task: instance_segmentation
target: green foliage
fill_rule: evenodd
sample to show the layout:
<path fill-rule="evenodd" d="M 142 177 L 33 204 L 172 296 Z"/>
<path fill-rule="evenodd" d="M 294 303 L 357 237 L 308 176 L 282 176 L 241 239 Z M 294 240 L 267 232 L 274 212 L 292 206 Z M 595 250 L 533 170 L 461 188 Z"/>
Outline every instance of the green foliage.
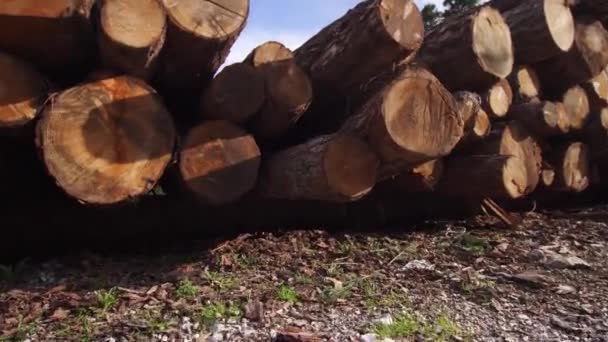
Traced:
<path fill-rule="evenodd" d="M 240 306 L 232 302 L 226 303 L 220 302 L 218 303 L 212 303 L 205 306 L 200 310 L 197 316 L 200 323 L 204 326 L 208 328 L 212 326 L 216 320 L 220 319 L 233 318 L 240 318 L 244 315 Z"/>
<path fill-rule="evenodd" d="M 437 6 L 434 4 L 428 4 L 423 7 L 421 12 L 422 16 L 425 26 L 426 30 L 434 27 L 440 22 L 442 16 L 442 12 L 438 10 Z"/>
<path fill-rule="evenodd" d="M 294 304 L 294 303 L 298 302 L 299 298 L 297 291 L 293 288 L 287 285 L 281 285 L 277 290 L 277 298 L 281 301 L 290 303 Z"/>
<path fill-rule="evenodd" d="M 235 288 L 237 284 L 236 280 L 233 277 L 225 275 L 219 272 L 206 271 L 202 274 L 202 278 L 208 281 L 210 286 L 221 292 L 221 291 L 228 290 Z"/>
<path fill-rule="evenodd" d="M 97 291 L 96 294 L 98 307 L 104 312 L 106 312 L 114 307 L 118 302 L 118 298 L 116 294 L 116 290 L 117 289 L 113 288 L 107 291 L 103 290 Z"/>
<path fill-rule="evenodd" d="M 437 316 L 435 320 L 430 322 L 425 321 L 413 314 L 407 313 L 403 313 L 395 318 L 390 324 L 383 324 L 381 323 L 374 325 L 373 330 L 375 334 L 382 338 L 405 338 L 417 336 L 423 336 L 424 340 L 437 341 L 469 340 L 470 336 L 463 331 L 458 324 L 450 319 L 447 315 L 443 314 Z"/>
<path fill-rule="evenodd" d="M 176 290 L 176 292 L 177 296 L 181 298 L 190 299 L 194 298 L 198 295 L 198 291 L 199 291 L 198 287 L 192 283 L 189 279 L 183 279 L 179 284 Z"/>
<path fill-rule="evenodd" d="M 464 233 L 457 238 L 456 241 L 457 246 L 466 251 L 474 254 L 479 255 L 484 254 L 490 247 L 489 243 L 485 240 L 479 238 L 467 233 Z"/>
<path fill-rule="evenodd" d="M 427 4 L 422 8 L 421 12 L 426 29 L 430 29 L 434 27 L 439 23 L 445 18 L 451 15 L 461 13 L 472 7 L 479 5 L 480 1 L 478 0 L 444 0 L 443 5 L 446 8 L 443 12 L 439 10 L 435 4 Z"/>
<path fill-rule="evenodd" d="M 375 334 L 382 338 L 402 338 L 411 337 L 417 334 L 423 330 L 423 324 L 413 315 L 404 313 L 398 316 L 394 319 L 392 323 L 388 324 L 376 324 L 373 329 Z"/>

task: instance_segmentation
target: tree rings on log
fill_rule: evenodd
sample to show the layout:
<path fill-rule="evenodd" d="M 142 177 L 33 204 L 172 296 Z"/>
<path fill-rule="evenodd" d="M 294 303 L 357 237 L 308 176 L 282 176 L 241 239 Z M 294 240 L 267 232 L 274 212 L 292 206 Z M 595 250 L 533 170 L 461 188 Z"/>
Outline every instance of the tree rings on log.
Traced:
<path fill-rule="evenodd" d="M 486 92 L 482 97 L 482 107 L 487 114 L 496 119 L 503 118 L 506 116 L 513 101 L 513 93 L 511 87 L 506 79 L 501 79 Z"/>
<path fill-rule="evenodd" d="M 586 125 L 588 121 L 590 112 L 590 103 L 586 91 L 580 86 L 574 86 L 567 90 L 563 97 L 562 103 L 563 102 L 571 129 L 577 131 L 582 130 Z"/>
<path fill-rule="evenodd" d="M 549 163 L 554 167 L 555 173 L 555 179 L 550 189 L 556 191 L 577 192 L 581 192 L 587 189 L 590 183 L 591 173 L 589 152 L 586 145 L 580 142 L 574 142 L 558 148 L 548 156 Z"/>
<path fill-rule="evenodd" d="M 262 44 L 257 47 L 245 58 L 244 63 L 249 64 L 255 67 L 259 67 L 267 64 L 290 60 L 294 60 L 294 53 L 289 49 L 285 46 L 279 42 L 273 41 L 269 41 Z"/>

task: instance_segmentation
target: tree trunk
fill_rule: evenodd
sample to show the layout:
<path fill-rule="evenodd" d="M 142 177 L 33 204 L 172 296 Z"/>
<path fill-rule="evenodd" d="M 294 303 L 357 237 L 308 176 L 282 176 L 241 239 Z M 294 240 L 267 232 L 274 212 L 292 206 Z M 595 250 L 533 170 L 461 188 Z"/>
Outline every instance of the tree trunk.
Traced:
<path fill-rule="evenodd" d="M 463 136 L 463 120 L 458 111 L 459 109 L 453 97 L 431 73 L 422 68 L 412 67 L 405 70 L 399 78 L 370 100 L 339 129 L 344 133 L 356 135 L 364 138 L 379 156 L 382 164 L 381 177 L 383 178 L 397 175 L 422 163 L 448 155 Z"/>
<path fill-rule="evenodd" d="M 502 126 L 497 126 L 486 139 L 473 147 L 468 153 L 473 155 L 477 154 L 486 155 L 509 155 L 517 157 L 522 160 L 526 168 L 526 176 L 528 184 L 524 193 L 525 195 L 529 194 L 535 190 L 538 184 L 541 171 L 542 159 L 541 148 L 536 140 L 523 125 L 515 121 L 511 121 Z"/>
<path fill-rule="evenodd" d="M 45 1 L 33 0 L 2 0 L 0 4 L 0 36 L 0 50 L 10 53 L 27 61 L 37 68 L 55 78 L 69 82 L 80 79 L 92 64 L 96 46 L 90 16 L 94 0 L 49 0 Z"/>
<path fill-rule="evenodd" d="M 491 86 L 500 79 L 506 77 L 512 72 L 514 60 L 511 37 L 509 28 L 499 12 L 488 6 L 483 6 L 460 15 L 456 15 L 446 18 L 441 24 L 426 35 L 423 45 L 419 53 L 419 60 L 428 66 L 437 77 L 450 91 L 465 90 L 481 91 Z"/>
<path fill-rule="evenodd" d="M 99 7 L 99 29 L 98 38 L 100 50 L 103 61 L 106 66 L 143 79 L 149 79 L 157 67 L 159 54 L 164 44 L 166 27 L 166 15 L 164 9 L 157 0 L 101 0 Z"/>
<path fill-rule="evenodd" d="M 209 121 L 195 127 L 188 133 L 180 153 L 179 169 L 183 185 L 203 203 L 215 206 L 228 204 L 236 201 L 253 189 L 258 178 L 258 174 L 261 161 L 261 153 L 253 137 L 238 127 L 226 121 Z"/>
<path fill-rule="evenodd" d="M 0 52 L 0 132 L 7 133 L 17 130 L 30 123 L 36 118 L 44 103 L 48 96 L 49 88 L 48 84 L 44 77 L 26 63 L 10 55 L 6 54 Z"/>
<path fill-rule="evenodd" d="M 516 120 L 526 127 L 528 131 L 539 137 L 548 137 L 568 134 L 570 127 L 570 123 L 566 108 L 561 102 L 542 101 L 535 99 L 527 103 L 518 104 L 512 108 L 510 115 L 513 120 Z"/>
<path fill-rule="evenodd" d="M 595 15 L 599 18 L 600 17 L 604 17 L 608 16 L 608 3 L 603 0 L 570 0 L 575 7 L 575 13 L 582 13 Z"/>
<path fill-rule="evenodd" d="M 294 200 L 316 200 L 336 202 L 349 202 L 359 200 L 371 191 L 377 181 L 378 160 L 376 155 L 364 141 L 352 136 L 341 134 L 334 134 L 317 137 L 301 145 L 294 146 L 279 152 L 264 163 L 258 189 L 261 197 Z"/>
<path fill-rule="evenodd" d="M 492 129 L 492 125 L 489 117 L 483 109 L 481 109 L 465 123 L 464 135 L 455 148 L 455 151 L 461 151 L 469 149 L 476 144 L 482 143 L 485 138 L 489 135 Z"/>
<path fill-rule="evenodd" d="M 587 189 L 590 183 L 590 177 L 591 177 L 589 153 L 586 145 L 579 142 L 574 142 L 559 147 L 550 153 L 548 153 L 547 160 L 550 165 L 552 165 L 555 171 L 555 178 L 549 189 L 552 191 L 563 192 L 581 192 Z"/>
<path fill-rule="evenodd" d="M 540 82 L 536 73 L 532 67 L 525 65 L 519 65 L 508 78 L 513 94 L 513 103 L 516 104 L 525 103 L 535 98 L 541 98 L 542 96 Z"/>
<path fill-rule="evenodd" d="M 161 63 L 157 80 L 161 84 L 163 89 L 173 94 L 180 94 L 196 92 L 205 87 L 225 60 L 232 46 L 244 28 L 249 14 L 249 0 L 217 0 L 213 1 L 203 0 L 182 0 L 180 1 L 163 1 L 168 15 L 167 39 L 161 55 Z"/>
<path fill-rule="evenodd" d="M 172 156 L 176 135 L 172 119 L 159 96 L 149 87 L 138 79 L 124 76 L 85 84 L 67 90 L 57 96 L 45 109 L 37 127 L 37 142 L 42 152 L 47 169 L 57 183 L 66 193 L 84 203 L 103 205 L 123 202 L 149 192 L 162 175 Z"/>
<path fill-rule="evenodd" d="M 501 79 L 486 92 L 482 97 L 482 108 L 492 119 L 501 119 L 506 117 L 513 100 L 513 93 L 511 87 L 506 79 Z"/>
<path fill-rule="evenodd" d="M 540 79 L 543 90 L 547 95 L 554 96 L 560 96 L 569 88 L 577 84 L 585 82 L 598 75 L 605 69 L 608 64 L 608 32 L 604 27 L 601 22 L 591 17 L 576 17 L 575 22 L 576 28 L 574 45 L 568 52 L 539 63 L 534 66 Z"/>
<path fill-rule="evenodd" d="M 582 87 L 577 85 L 578 86 L 571 87 L 563 96 L 562 101 L 564 105 L 568 119 L 570 130 L 580 132 L 586 125 L 588 121 L 590 112 L 590 103 L 587 95 L 585 91 Z"/>
<path fill-rule="evenodd" d="M 264 76 L 260 71 L 249 65 L 241 63 L 236 63 L 224 68 L 213 80 L 202 96 L 201 102 L 202 116 L 207 119 L 224 120 L 237 124 L 244 124 L 254 116 L 261 108 L 266 98 L 264 86 Z"/>
<path fill-rule="evenodd" d="M 414 168 L 391 179 L 388 179 L 378 185 L 381 192 L 388 193 L 395 193 L 399 194 L 408 193 L 412 193 L 433 192 L 442 176 L 444 167 L 444 163 L 442 159 L 436 159 L 422 164 Z"/>
<path fill-rule="evenodd" d="M 266 98 L 261 110 L 253 117 L 249 125 L 252 133 L 261 141 L 268 142 L 276 139 L 282 136 L 296 123 L 309 107 L 313 99 L 313 91 L 311 81 L 307 74 L 294 62 L 292 52 L 281 44 L 274 42 L 268 42 L 259 46 L 251 52 L 244 62 L 254 67 L 260 71 L 264 78 Z"/>
<path fill-rule="evenodd" d="M 446 162 L 444 174 L 438 185 L 437 190 L 441 194 L 454 197 L 461 197 L 469 199 L 481 199 L 489 197 L 495 199 L 515 199 L 525 196 L 528 184 L 525 163 L 517 157 L 506 155 L 476 155 L 474 156 L 460 156 L 449 158 Z"/>
<path fill-rule="evenodd" d="M 574 43 L 574 19 L 566 0 L 529 0 L 522 1 L 516 6 L 501 12 L 510 29 L 515 53 L 515 64 L 534 64 L 552 58 L 569 50 Z"/>

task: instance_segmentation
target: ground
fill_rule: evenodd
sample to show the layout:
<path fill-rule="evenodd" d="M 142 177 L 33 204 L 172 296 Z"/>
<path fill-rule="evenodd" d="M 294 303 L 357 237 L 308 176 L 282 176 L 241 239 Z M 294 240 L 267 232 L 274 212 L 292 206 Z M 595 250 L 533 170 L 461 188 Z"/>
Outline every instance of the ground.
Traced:
<path fill-rule="evenodd" d="M 0 341 L 372 341 L 376 340 L 419 341 L 608 341 L 608 207 L 573 212 L 527 213 L 521 227 L 509 228 L 486 216 L 464 221 L 428 222 L 414 226 L 373 233 L 300 231 L 248 234 L 220 241 L 189 244 L 179 252 L 138 255 L 107 256 L 83 254 L 42 261 L 26 261 L 0 269 Z"/>

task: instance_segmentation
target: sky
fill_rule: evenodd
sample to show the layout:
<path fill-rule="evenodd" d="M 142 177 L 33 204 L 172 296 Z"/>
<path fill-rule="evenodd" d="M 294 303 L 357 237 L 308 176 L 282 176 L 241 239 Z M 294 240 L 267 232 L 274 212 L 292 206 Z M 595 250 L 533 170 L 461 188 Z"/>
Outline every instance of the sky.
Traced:
<path fill-rule="evenodd" d="M 242 61 L 256 46 L 270 40 L 279 41 L 291 49 L 295 49 L 327 25 L 343 15 L 351 8 L 355 6 L 361 0 L 250 0 L 250 13 L 246 27 L 234 45 L 224 65 Z M 416 0 L 419 10 L 427 3 L 434 3 L 440 7 L 443 0 Z"/>

